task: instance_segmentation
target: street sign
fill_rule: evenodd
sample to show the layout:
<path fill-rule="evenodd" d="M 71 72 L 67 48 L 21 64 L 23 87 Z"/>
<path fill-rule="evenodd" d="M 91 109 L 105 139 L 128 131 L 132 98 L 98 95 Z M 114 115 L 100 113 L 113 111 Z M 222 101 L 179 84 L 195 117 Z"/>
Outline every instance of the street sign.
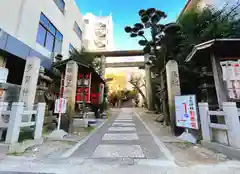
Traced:
<path fill-rule="evenodd" d="M 62 113 L 66 113 L 67 104 L 67 100 L 63 98 L 59 98 L 61 99 L 57 99 L 56 98 L 55 103 L 54 113 L 59 113 L 57 114 Z"/>
<path fill-rule="evenodd" d="M 195 95 L 185 95 L 181 96 L 175 96 L 175 100 L 176 116 L 176 122 L 177 126 L 187 128 L 195 129 L 199 129 L 198 124 L 197 108 L 196 103 L 196 99 Z"/>

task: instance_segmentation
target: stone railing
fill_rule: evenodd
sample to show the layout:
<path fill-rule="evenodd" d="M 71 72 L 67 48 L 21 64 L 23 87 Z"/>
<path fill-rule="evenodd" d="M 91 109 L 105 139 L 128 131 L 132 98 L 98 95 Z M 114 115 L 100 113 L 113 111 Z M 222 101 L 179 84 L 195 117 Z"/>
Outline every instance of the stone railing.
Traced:
<path fill-rule="evenodd" d="M 210 111 L 207 103 L 199 103 L 199 109 L 201 124 L 202 136 L 203 138 L 202 143 L 217 151 L 224 153 L 228 153 L 226 154 L 232 156 L 239 158 L 240 156 L 240 122 L 239 117 L 240 113 L 234 102 L 224 102 L 222 103 L 223 109 L 222 111 Z M 216 123 L 212 123 L 211 118 L 213 116 L 222 117 L 224 121 L 223 120 L 223 124 Z"/>
<path fill-rule="evenodd" d="M 0 137 L 4 129 L 7 129 L 7 132 L 5 142 L 6 143 L 10 144 L 17 143 L 19 138 L 20 130 L 21 128 L 26 127 L 34 126 L 35 127 L 34 134 L 34 139 L 37 140 L 41 139 L 42 135 L 42 131 L 44 119 L 45 110 L 46 104 L 44 103 L 39 103 L 36 105 L 36 109 L 32 110 L 25 110 L 24 107 L 24 103 L 22 102 L 13 102 L 9 111 L 8 108 L 8 103 L 4 102 L 0 102 Z M 25 116 L 26 115 L 36 115 L 35 117 L 35 121 L 30 120 L 26 122 L 23 122 L 23 116 Z"/>

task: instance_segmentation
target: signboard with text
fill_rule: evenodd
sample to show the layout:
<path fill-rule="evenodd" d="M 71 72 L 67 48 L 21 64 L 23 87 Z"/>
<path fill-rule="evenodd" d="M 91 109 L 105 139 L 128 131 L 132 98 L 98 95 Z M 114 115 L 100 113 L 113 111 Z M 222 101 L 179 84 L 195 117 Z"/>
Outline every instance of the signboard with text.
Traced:
<path fill-rule="evenodd" d="M 196 99 L 195 95 L 184 95 L 180 96 L 175 96 L 175 102 L 176 120 L 176 124 L 179 128 L 180 127 L 195 129 L 199 129 L 198 124 L 197 107 L 196 103 Z"/>
<path fill-rule="evenodd" d="M 54 113 L 66 113 L 67 104 L 67 100 L 63 98 L 59 98 L 61 99 L 57 99 L 55 102 Z"/>

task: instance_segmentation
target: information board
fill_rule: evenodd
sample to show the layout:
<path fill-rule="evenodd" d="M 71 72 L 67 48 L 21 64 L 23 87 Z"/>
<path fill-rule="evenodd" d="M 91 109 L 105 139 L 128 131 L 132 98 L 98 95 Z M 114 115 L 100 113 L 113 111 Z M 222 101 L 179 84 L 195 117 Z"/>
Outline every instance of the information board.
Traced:
<path fill-rule="evenodd" d="M 198 124 L 197 107 L 196 103 L 196 99 L 195 95 L 184 95 L 180 96 L 175 96 L 175 100 L 176 116 L 176 123 L 178 127 L 182 127 L 194 129 L 199 129 Z"/>
<path fill-rule="evenodd" d="M 54 113 L 66 113 L 67 104 L 67 100 L 63 98 L 59 98 L 61 99 L 56 99 L 55 104 Z"/>

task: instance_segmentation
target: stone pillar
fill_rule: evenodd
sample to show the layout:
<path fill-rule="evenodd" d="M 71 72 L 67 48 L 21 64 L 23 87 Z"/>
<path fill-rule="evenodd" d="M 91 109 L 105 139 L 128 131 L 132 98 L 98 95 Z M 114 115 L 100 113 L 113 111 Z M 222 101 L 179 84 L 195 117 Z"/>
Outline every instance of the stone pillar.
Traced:
<path fill-rule="evenodd" d="M 208 103 L 198 103 L 199 111 L 199 113 L 201 124 L 202 135 L 203 141 L 207 142 L 211 142 L 212 140 L 212 129 L 211 129 L 209 124 L 210 122 L 210 118 L 208 113 L 209 109 Z"/>
<path fill-rule="evenodd" d="M 67 98 L 67 112 L 69 120 L 69 132 L 73 131 L 72 130 L 72 118 L 75 112 L 75 100 L 77 84 L 78 70 L 78 66 L 76 62 L 74 61 L 69 61 L 66 66 L 65 76 L 64 83 L 64 89 L 63 96 L 66 100 Z"/>
<path fill-rule="evenodd" d="M 44 120 L 45 112 L 46 103 L 38 103 L 37 108 L 37 112 L 35 124 L 34 139 L 36 140 L 40 140 L 42 137 L 42 133 Z"/>
<path fill-rule="evenodd" d="M 24 108 L 24 103 L 22 102 L 13 102 L 12 105 L 10 115 L 8 126 L 6 138 L 5 143 L 12 144 L 17 143 L 18 141 L 19 136 L 20 132 L 20 127 L 22 120 L 22 115 Z"/>
<path fill-rule="evenodd" d="M 37 84 L 39 75 L 40 65 L 40 59 L 36 57 L 30 57 L 32 58 L 27 58 L 24 73 L 21 88 L 20 94 L 19 101 L 24 102 L 26 109 L 31 110 L 33 109 L 33 106 L 35 99 Z M 31 115 L 24 115 L 23 117 L 23 121 L 30 121 L 31 119 Z"/>
<path fill-rule="evenodd" d="M 222 104 L 224 113 L 225 115 L 225 121 L 227 128 L 228 139 L 229 141 L 230 146 L 231 146 L 238 149 L 240 148 L 240 135 L 239 137 L 240 127 L 239 114 L 238 109 L 235 102 L 223 102 Z"/>
<path fill-rule="evenodd" d="M 145 65 L 145 73 L 146 89 L 145 87 L 146 91 L 146 95 L 147 103 L 148 106 L 147 106 L 149 110 L 154 110 L 153 103 L 152 85 L 151 76 L 151 69 L 150 71 L 151 65 Z M 147 54 L 143 56 L 145 57 L 144 58 L 145 62 L 149 61 L 148 57 L 150 56 Z"/>
<path fill-rule="evenodd" d="M 166 67 L 166 73 L 167 83 L 168 99 L 169 111 L 170 115 L 171 127 L 174 134 L 175 130 L 175 119 L 176 121 L 175 112 L 175 104 L 174 97 L 180 95 L 181 95 L 180 85 L 179 74 L 178 65 L 176 61 L 175 60 L 171 60 L 167 62 Z"/>
<path fill-rule="evenodd" d="M 105 74 L 106 64 L 106 57 L 105 56 L 101 56 L 101 68 L 100 72 L 102 72 L 100 74 L 103 80 L 105 78 Z"/>

